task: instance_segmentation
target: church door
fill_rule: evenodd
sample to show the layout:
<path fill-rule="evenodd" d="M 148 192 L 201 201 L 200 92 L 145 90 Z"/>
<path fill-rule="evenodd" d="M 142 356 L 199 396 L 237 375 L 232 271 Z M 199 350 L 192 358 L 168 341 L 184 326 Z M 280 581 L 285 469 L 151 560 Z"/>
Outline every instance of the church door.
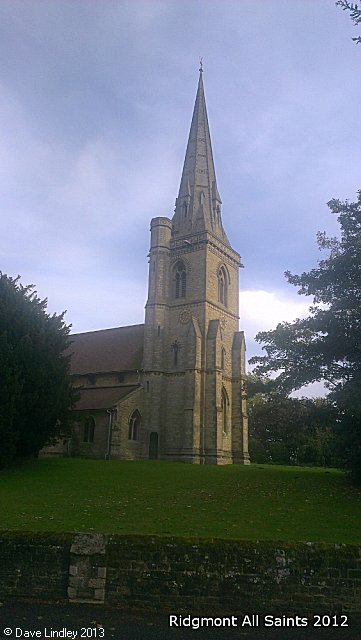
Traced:
<path fill-rule="evenodd" d="M 149 446 L 149 459 L 157 459 L 158 457 L 158 433 L 153 431 L 150 435 Z"/>

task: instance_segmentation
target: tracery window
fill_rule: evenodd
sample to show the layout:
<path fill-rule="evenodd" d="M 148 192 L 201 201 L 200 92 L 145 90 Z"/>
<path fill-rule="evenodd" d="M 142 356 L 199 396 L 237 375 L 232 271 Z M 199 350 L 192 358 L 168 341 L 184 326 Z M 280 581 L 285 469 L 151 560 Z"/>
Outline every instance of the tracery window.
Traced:
<path fill-rule="evenodd" d="M 139 432 L 141 424 L 141 416 L 138 410 L 135 410 L 132 414 L 129 419 L 128 428 L 128 439 L 133 441 L 137 440 L 139 436 Z"/>
<path fill-rule="evenodd" d="M 218 274 L 218 301 L 225 306 L 229 305 L 228 304 L 228 289 L 227 274 L 225 269 L 223 266 L 219 269 Z"/>
<path fill-rule="evenodd" d="M 174 297 L 177 299 L 186 297 L 186 269 L 184 263 L 180 260 L 176 265 L 174 271 Z"/>
<path fill-rule="evenodd" d="M 93 416 L 88 416 L 85 421 L 84 426 L 84 430 L 83 441 L 89 443 L 90 443 L 94 442 L 95 420 Z"/>

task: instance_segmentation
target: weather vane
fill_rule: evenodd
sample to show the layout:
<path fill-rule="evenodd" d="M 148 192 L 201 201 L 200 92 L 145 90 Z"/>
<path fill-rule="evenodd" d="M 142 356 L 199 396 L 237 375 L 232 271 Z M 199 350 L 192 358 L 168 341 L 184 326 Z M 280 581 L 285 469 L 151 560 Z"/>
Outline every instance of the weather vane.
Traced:
<path fill-rule="evenodd" d="M 200 68 L 199 70 L 202 74 L 203 70 L 203 57 L 200 57 Z"/>

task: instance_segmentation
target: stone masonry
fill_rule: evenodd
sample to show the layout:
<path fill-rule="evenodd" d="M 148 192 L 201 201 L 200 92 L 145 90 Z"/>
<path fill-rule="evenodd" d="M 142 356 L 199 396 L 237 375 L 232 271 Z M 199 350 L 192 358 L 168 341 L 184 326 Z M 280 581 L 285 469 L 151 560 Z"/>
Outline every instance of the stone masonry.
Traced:
<path fill-rule="evenodd" d="M 239 282 L 240 256 L 231 246 L 222 223 L 222 204 L 217 185 L 201 70 L 181 180 L 173 217 L 157 217 L 151 220 L 148 295 L 144 324 L 73 335 L 71 348 L 74 383 L 80 390 L 80 398 L 76 405 L 77 417 L 71 441 L 64 440 L 58 452 L 90 457 L 126 459 L 140 459 L 155 458 L 201 464 L 249 463 L 247 418 L 242 388 L 245 371 L 245 343 L 243 331 L 239 331 Z M 48 448 L 47 454 L 56 454 L 57 450 Z"/>
<path fill-rule="evenodd" d="M 243 377 L 245 373 L 245 349 L 243 332 L 239 332 L 239 278 L 240 256 L 231 247 L 223 227 L 221 215 L 221 201 L 217 187 L 205 101 L 201 70 L 179 193 L 172 220 L 165 217 L 154 218 L 151 222 L 151 245 L 149 259 L 149 283 L 145 322 L 143 384 L 150 393 L 145 395 L 144 420 L 147 430 L 158 434 L 160 458 L 195 463 L 249 463 L 247 418 L 241 391 Z"/>
<path fill-rule="evenodd" d="M 188 539 L 177 539 L 173 537 L 105 535 L 91 533 L 65 534 L 2 532 L 0 536 L 0 599 L 9 597 L 15 599 L 32 598 L 54 602 L 61 601 L 101 603 L 125 607 L 151 607 L 160 611 L 172 609 L 178 612 L 239 612 L 319 614 L 361 613 L 361 547 L 354 545 L 311 543 L 261 542 Z"/>
<path fill-rule="evenodd" d="M 84 534 L 78 533 L 73 541 L 70 550 L 70 557 L 69 576 L 68 597 L 70 601 L 79 602 L 104 603 L 105 595 L 105 587 L 107 572 L 105 552 L 108 536 L 101 534 Z"/>

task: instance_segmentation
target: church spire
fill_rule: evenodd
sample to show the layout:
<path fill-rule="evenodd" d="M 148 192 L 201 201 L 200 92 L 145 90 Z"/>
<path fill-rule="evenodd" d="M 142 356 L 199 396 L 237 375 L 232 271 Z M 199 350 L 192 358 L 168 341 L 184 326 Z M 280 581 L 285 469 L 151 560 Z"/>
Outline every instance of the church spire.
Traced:
<path fill-rule="evenodd" d="M 203 82 L 203 67 L 201 59 L 198 87 L 189 136 L 178 197 L 176 201 L 175 213 L 173 219 L 173 231 L 176 236 L 207 230 L 212 233 L 229 246 L 229 242 L 223 229 L 221 217 L 221 206 L 222 202 L 217 187 L 205 98 Z"/>

